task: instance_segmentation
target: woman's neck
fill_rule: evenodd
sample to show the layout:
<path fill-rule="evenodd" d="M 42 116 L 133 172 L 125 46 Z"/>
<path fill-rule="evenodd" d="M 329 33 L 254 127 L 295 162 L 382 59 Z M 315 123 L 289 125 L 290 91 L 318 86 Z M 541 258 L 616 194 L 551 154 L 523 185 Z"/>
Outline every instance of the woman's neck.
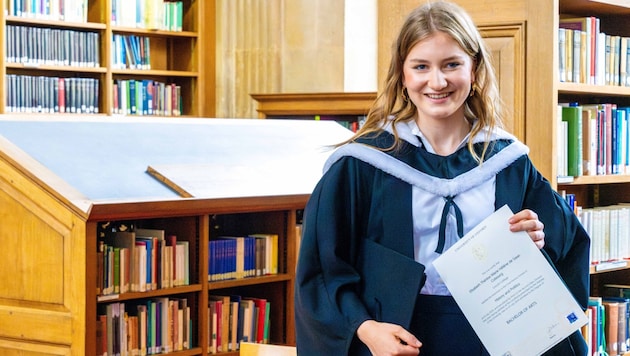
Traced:
<path fill-rule="evenodd" d="M 416 119 L 416 123 L 422 134 L 432 147 L 437 155 L 447 156 L 453 153 L 457 150 L 464 139 L 471 130 L 471 126 L 464 117 L 460 120 L 431 121 Z"/>

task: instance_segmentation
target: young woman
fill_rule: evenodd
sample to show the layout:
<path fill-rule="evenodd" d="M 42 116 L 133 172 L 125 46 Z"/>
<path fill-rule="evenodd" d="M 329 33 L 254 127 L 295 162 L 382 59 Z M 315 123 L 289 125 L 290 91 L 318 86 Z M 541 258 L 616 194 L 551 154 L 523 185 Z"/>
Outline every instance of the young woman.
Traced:
<path fill-rule="evenodd" d="M 512 231 L 526 231 L 534 243 L 543 250 L 581 306 L 586 308 L 589 289 L 589 238 L 569 207 L 535 168 L 527 155 L 528 148 L 501 128 L 502 111 L 495 77 L 483 40 L 468 14 L 458 6 L 445 2 L 432 2 L 415 9 L 406 19 L 396 42 L 384 89 L 369 114 L 366 123 L 353 138 L 339 145 L 326 164 L 324 175 L 314 190 L 306 208 L 296 282 L 295 305 L 297 348 L 300 355 L 488 355 L 431 263 L 466 233 L 505 203 L 516 212 L 508 222 Z M 586 346 L 578 331 L 549 351 L 549 355 L 586 355 Z"/>

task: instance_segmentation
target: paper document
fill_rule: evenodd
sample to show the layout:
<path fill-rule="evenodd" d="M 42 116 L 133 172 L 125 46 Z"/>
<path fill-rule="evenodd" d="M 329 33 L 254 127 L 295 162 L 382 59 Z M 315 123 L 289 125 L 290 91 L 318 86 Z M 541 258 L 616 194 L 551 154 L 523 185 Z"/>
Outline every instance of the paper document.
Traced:
<path fill-rule="evenodd" d="M 490 354 L 499 356 L 540 355 L 587 323 L 588 319 L 577 302 L 526 232 L 510 232 L 508 220 L 513 214 L 509 207 L 503 206 L 471 231 L 434 261 L 435 267 L 457 303 Z"/>

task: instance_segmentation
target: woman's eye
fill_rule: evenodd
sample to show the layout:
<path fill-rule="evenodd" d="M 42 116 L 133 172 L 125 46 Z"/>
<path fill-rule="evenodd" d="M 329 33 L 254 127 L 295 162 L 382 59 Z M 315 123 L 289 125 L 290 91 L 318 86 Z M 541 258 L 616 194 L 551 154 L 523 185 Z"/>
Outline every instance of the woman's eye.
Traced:
<path fill-rule="evenodd" d="M 424 70 L 428 67 L 427 66 L 423 64 L 420 64 L 414 67 L 416 68 L 414 69 L 419 70 Z"/>
<path fill-rule="evenodd" d="M 459 62 L 451 62 L 447 64 L 447 67 L 450 68 L 456 68 L 461 65 L 460 64 Z"/>

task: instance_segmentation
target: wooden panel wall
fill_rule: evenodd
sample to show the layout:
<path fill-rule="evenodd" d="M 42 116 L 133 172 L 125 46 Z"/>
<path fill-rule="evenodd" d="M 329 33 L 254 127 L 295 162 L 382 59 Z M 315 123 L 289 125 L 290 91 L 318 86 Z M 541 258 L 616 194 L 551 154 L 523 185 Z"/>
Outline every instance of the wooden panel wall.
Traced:
<path fill-rule="evenodd" d="M 216 117 L 257 118 L 256 105 L 249 95 L 253 93 L 330 92 L 343 91 L 343 76 L 344 2 L 337 0 L 216 0 Z"/>
<path fill-rule="evenodd" d="M 85 353 L 85 329 L 86 261 L 85 257 L 86 245 L 84 223 L 58 200 L 15 170 L 10 160 L 5 160 L 0 155 L 0 245 L 4 247 L 0 251 L 0 305 L 0 355 L 81 355 Z"/>

